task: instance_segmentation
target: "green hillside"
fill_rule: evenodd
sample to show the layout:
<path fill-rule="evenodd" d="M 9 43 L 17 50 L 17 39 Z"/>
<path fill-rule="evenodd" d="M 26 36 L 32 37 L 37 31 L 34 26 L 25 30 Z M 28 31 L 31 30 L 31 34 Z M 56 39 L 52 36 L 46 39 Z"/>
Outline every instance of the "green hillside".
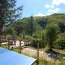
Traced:
<path fill-rule="evenodd" d="M 4 30 L 6 33 L 6 35 L 10 35 L 10 37 L 20 37 L 22 39 L 26 39 L 33 40 L 31 41 L 35 43 L 32 45 L 36 47 L 36 45 L 37 45 L 35 41 L 38 41 L 39 39 L 40 45 L 40 47 L 44 47 L 48 44 L 46 43 L 51 43 L 50 46 L 52 43 L 52 47 L 57 48 L 65 48 L 65 43 L 64 45 L 65 41 L 65 34 L 64 36 L 65 32 L 65 14 L 59 13 L 61 14 L 56 14 L 58 13 L 47 16 L 40 17 L 32 16 L 28 18 L 24 18 L 12 23 L 8 26 L 5 27 Z M 38 40 L 37 39 L 38 37 Z"/>
<path fill-rule="evenodd" d="M 10 24 L 10 25 L 5 28 L 5 30 L 7 33 L 11 33 L 10 27 L 12 27 L 17 33 L 18 36 L 22 32 L 25 31 L 26 34 L 30 34 L 31 31 L 30 29 L 31 29 L 31 27 L 33 28 L 33 32 L 35 32 L 35 30 L 36 28 L 39 28 L 38 30 L 44 29 L 46 25 L 46 24 L 53 22 L 59 25 L 61 32 L 64 32 L 65 31 L 65 14 L 62 14 L 62 13 L 61 14 L 58 14 L 56 13 L 56 14 L 53 14 L 48 16 L 43 16 L 43 17 L 34 17 L 34 16 L 32 16 L 28 18 L 23 18 L 23 19 L 17 21 Z M 7 32 L 10 31 L 10 32 Z M 40 29 L 40 28 L 42 28 Z M 32 26 L 33 26 L 33 27 Z"/>

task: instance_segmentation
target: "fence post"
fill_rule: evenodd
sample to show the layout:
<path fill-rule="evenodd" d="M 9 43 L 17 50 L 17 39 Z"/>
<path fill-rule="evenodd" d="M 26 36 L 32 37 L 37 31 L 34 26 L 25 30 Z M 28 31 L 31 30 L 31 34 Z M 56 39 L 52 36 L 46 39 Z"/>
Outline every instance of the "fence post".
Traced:
<path fill-rule="evenodd" d="M 9 38 L 8 40 L 8 49 L 9 51 L 10 43 Z"/>
<path fill-rule="evenodd" d="M 20 41 L 20 54 L 21 52 L 21 39 Z"/>
<path fill-rule="evenodd" d="M 39 42 L 37 45 L 37 65 L 39 65 Z"/>

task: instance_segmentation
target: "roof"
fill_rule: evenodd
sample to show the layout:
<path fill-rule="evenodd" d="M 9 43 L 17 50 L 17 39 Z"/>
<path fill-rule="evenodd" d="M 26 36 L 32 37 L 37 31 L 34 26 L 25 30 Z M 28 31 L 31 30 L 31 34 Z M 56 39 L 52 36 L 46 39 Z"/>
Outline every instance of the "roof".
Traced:
<path fill-rule="evenodd" d="M 11 51 L 0 47 L 0 65 L 30 65 L 36 61 L 36 59 L 26 56 L 22 54 L 20 54 L 16 52 Z"/>

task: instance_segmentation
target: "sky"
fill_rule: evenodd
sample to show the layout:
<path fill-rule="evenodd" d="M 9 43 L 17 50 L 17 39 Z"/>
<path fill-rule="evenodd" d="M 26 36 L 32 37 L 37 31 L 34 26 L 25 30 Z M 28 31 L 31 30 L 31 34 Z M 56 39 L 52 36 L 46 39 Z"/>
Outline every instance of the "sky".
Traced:
<path fill-rule="evenodd" d="M 30 17 L 31 15 L 36 16 L 45 16 L 50 15 L 56 13 L 65 13 L 65 0 L 17 0 L 16 6 L 18 7 L 22 5 L 23 5 L 22 17 Z"/>

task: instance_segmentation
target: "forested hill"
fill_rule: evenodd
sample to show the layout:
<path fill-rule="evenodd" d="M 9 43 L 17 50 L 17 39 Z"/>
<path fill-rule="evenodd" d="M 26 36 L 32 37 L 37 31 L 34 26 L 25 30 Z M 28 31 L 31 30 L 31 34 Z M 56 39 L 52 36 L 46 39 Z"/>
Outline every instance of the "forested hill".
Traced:
<path fill-rule="evenodd" d="M 55 13 L 57 14 L 53 14 L 48 16 L 38 17 L 40 16 L 36 17 L 38 16 L 33 16 L 26 18 L 22 18 L 24 19 L 18 20 L 18 21 L 13 23 L 7 27 L 5 29 L 6 32 L 10 33 L 11 33 L 11 29 L 10 31 L 11 28 L 15 30 L 17 33 L 18 36 L 21 32 L 25 31 L 26 34 L 30 34 L 30 36 L 35 30 L 39 29 L 37 30 L 41 30 L 45 28 L 46 24 L 47 24 L 52 22 L 58 24 L 62 33 L 63 32 L 65 31 L 65 14 L 61 13 L 59 14 Z M 31 31 L 31 29 L 32 29 L 32 30 Z M 8 32 L 8 31 L 9 31 L 10 32 Z M 30 32 L 31 32 L 32 33 L 30 33 Z"/>

